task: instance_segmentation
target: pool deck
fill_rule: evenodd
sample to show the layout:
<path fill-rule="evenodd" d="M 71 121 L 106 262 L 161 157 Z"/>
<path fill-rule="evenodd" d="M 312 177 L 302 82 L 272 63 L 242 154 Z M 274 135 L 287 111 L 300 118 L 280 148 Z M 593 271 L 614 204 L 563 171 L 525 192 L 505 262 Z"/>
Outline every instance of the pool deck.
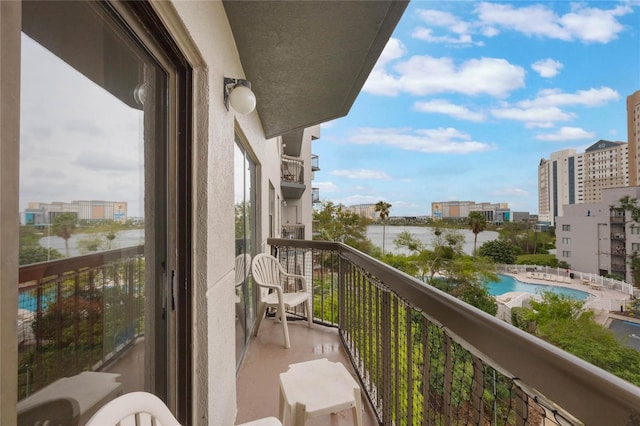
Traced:
<path fill-rule="evenodd" d="M 635 322 L 640 322 L 639 320 L 620 315 L 616 315 L 616 311 L 620 309 L 621 302 L 630 300 L 629 294 L 601 286 L 590 285 L 583 283 L 580 279 L 574 278 L 567 282 L 547 280 L 532 277 L 525 273 L 500 272 L 506 275 L 510 275 L 519 281 L 526 283 L 570 288 L 588 293 L 592 296 L 585 302 L 585 307 L 593 310 L 595 314 L 595 320 L 602 325 L 607 325 L 611 318 L 616 317 Z"/>

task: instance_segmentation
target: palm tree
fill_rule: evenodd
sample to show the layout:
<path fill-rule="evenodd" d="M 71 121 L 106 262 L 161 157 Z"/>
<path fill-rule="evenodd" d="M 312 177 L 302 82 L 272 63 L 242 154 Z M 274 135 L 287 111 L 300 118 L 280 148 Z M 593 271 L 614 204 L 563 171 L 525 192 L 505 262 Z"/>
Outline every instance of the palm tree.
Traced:
<path fill-rule="evenodd" d="M 66 212 L 59 215 L 54 218 L 53 223 L 52 230 L 55 235 L 64 239 L 65 244 L 66 256 L 69 257 L 69 252 L 68 241 L 73 233 L 74 229 L 75 229 L 77 220 L 75 214 Z"/>
<path fill-rule="evenodd" d="M 391 204 L 383 201 L 379 201 L 375 206 L 375 211 L 379 213 L 379 217 L 383 224 L 383 235 L 382 250 L 382 254 L 384 254 L 385 242 L 385 238 L 386 228 L 385 221 L 389 215 L 389 210 L 392 206 Z"/>
<path fill-rule="evenodd" d="M 478 234 L 486 229 L 487 224 L 486 219 L 482 213 L 475 211 L 469 214 L 468 219 L 468 223 L 471 229 L 474 234 L 474 241 L 473 256 L 476 257 L 476 252 L 477 238 Z"/>

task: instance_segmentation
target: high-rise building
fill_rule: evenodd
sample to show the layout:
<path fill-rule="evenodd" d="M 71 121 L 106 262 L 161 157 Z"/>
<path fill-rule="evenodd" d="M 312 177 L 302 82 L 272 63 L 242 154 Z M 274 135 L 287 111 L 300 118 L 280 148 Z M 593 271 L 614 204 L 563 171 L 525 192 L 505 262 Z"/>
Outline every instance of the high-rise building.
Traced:
<path fill-rule="evenodd" d="M 538 169 L 539 209 L 539 221 L 553 226 L 555 222 L 555 217 L 561 216 L 563 205 L 581 202 L 579 199 L 581 185 L 583 174 L 583 155 L 578 155 L 574 149 L 565 149 L 551 154 L 549 159 L 541 159 Z"/>
<path fill-rule="evenodd" d="M 628 143 L 599 140 L 586 149 L 584 153 L 579 154 L 573 149 L 565 149 L 551 154 L 549 159 L 541 159 L 538 169 L 539 213 L 541 222 L 554 226 L 557 217 L 563 216 L 564 205 L 581 204 L 587 202 L 598 202 L 602 200 L 602 189 L 624 187 L 629 186 Z"/>
<path fill-rule="evenodd" d="M 640 175 L 639 171 L 640 167 L 640 90 L 627 97 L 627 127 L 629 151 L 629 181 L 632 186 L 640 185 Z"/>
<path fill-rule="evenodd" d="M 629 186 L 628 157 L 628 144 L 623 142 L 613 142 L 600 140 L 585 150 L 584 157 L 583 190 L 585 203 L 590 202 L 598 202 L 602 200 L 602 189 L 625 187 Z"/>

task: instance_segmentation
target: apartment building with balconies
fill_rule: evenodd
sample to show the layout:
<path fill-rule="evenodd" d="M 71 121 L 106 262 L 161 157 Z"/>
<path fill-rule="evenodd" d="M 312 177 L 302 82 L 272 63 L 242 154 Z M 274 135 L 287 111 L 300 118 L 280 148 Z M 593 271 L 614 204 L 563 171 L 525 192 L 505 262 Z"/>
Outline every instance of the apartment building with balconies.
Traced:
<path fill-rule="evenodd" d="M 627 282 L 633 282 L 630 265 L 630 256 L 634 253 L 640 253 L 640 224 L 633 222 L 628 211 L 621 209 L 620 199 L 627 196 L 633 199 L 640 199 L 640 186 L 628 187 L 602 190 L 602 201 L 593 203 L 585 203 L 565 206 L 564 215 L 557 218 L 556 235 L 556 257 L 560 260 L 567 262 L 574 269 L 599 275 L 614 275 Z"/>

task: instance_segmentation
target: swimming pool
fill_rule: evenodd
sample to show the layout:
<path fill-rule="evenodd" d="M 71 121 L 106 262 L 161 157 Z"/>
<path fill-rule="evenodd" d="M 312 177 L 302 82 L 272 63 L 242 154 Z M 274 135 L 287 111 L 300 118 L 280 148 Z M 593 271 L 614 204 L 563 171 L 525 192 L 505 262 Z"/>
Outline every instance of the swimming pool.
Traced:
<path fill-rule="evenodd" d="M 590 295 L 589 293 L 574 289 L 550 285 L 532 284 L 521 282 L 511 276 L 498 274 L 499 282 L 491 282 L 487 284 L 488 289 L 490 294 L 495 296 L 510 292 L 523 292 L 535 294 L 541 293 L 543 291 L 551 291 L 555 293 L 562 294 L 578 300 L 586 300 Z"/>

